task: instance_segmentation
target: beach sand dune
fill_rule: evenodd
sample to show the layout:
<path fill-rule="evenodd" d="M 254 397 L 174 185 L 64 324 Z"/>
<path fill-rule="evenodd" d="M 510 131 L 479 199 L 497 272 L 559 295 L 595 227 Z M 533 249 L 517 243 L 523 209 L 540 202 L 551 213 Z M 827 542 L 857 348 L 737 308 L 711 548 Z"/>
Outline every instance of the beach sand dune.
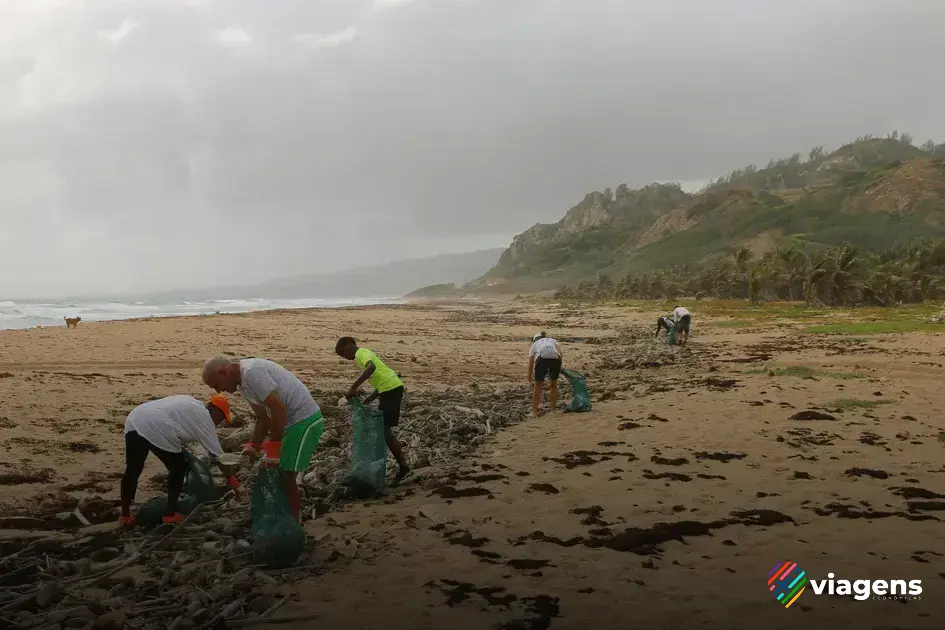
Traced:
<path fill-rule="evenodd" d="M 200 382 L 201 362 L 214 354 L 267 357 L 290 367 L 317 392 L 343 387 L 356 377 L 355 368 L 332 353 L 336 337 L 351 333 L 401 373 L 409 392 L 524 385 L 530 335 L 542 329 L 562 341 L 566 366 L 586 371 L 595 407 L 588 414 L 554 414 L 523 422 L 493 435 L 473 458 L 418 470 L 418 479 L 383 500 L 346 504 L 307 522 L 319 574 L 277 590 L 297 597 L 281 613 L 319 613 L 318 628 L 562 628 L 691 627 L 722 628 L 939 628 L 945 579 L 945 450 L 941 374 L 942 336 L 927 334 L 849 339 L 801 334 L 790 322 L 740 332 L 709 326 L 697 311 L 689 348 L 669 350 L 652 339 L 654 313 L 632 309 L 543 306 L 497 302 L 281 312 L 88 324 L 76 330 L 48 329 L 0 332 L 0 482 L 7 513 L 36 513 L 92 493 L 115 497 L 123 463 L 122 429 L 125 415 L 143 400 L 174 394 L 210 395 Z M 922 580 L 922 597 L 899 600 L 814 595 L 810 588 L 786 611 L 768 591 L 768 571 L 789 560 L 815 579 Z M 138 498 L 162 491 L 161 464 L 150 460 Z M 234 398 L 236 413 L 248 418 L 246 404 Z M 280 627 L 314 627 L 312 622 Z"/>

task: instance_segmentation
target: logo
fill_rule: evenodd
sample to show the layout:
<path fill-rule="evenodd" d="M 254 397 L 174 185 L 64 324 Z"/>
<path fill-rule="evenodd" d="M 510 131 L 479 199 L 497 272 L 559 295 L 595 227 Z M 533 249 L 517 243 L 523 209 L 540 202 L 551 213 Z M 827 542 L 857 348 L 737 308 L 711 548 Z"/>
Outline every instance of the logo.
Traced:
<path fill-rule="evenodd" d="M 792 561 L 777 563 L 768 574 L 768 582 L 769 590 L 780 604 L 786 608 L 790 608 L 810 584 L 814 595 L 824 595 L 852 597 L 855 601 L 876 600 L 897 600 L 920 599 L 923 592 L 921 580 L 858 580 L 836 579 L 834 573 L 828 573 L 825 580 L 808 579 L 807 573 Z"/>
<path fill-rule="evenodd" d="M 769 591 L 775 596 L 778 602 L 786 608 L 790 607 L 800 596 L 804 592 L 807 582 L 806 572 L 793 562 L 778 562 L 768 574 Z"/>

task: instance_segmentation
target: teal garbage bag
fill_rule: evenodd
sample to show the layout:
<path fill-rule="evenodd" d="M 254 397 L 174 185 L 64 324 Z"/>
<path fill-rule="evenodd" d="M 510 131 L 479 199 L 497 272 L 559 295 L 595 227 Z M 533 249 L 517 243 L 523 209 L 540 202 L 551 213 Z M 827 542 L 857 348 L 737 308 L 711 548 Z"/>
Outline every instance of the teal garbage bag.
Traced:
<path fill-rule="evenodd" d="M 294 519 L 287 497 L 281 471 L 276 467 L 271 468 L 263 466 L 259 468 L 254 480 L 251 507 L 254 563 L 277 569 L 289 567 L 296 563 L 304 550 L 306 539 L 305 529 Z"/>
<path fill-rule="evenodd" d="M 671 321 L 667 323 L 667 345 L 676 345 L 677 341 L 676 325 Z"/>
<path fill-rule="evenodd" d="M 561 374 L 567 378 L 573 391 L 573 398 L 566 408 L 566 412 L 586 412 L 591 410 L 591 402 L 587 388 L 586 380 L 586 376 L 577 372 L 566 370 L 561 370 Z"/>
<path fill-rule="evenodd" d="M 386 483 L 387 449 L 384 430 L 383 413 L 369 409 L 358 399 L 351 399 L 349 403 L 353 411 L 352 454 L 349 471 L 342 484 L 348 487 L 355 496 L 362 497 L 370 496 L 384 489 Z"/>

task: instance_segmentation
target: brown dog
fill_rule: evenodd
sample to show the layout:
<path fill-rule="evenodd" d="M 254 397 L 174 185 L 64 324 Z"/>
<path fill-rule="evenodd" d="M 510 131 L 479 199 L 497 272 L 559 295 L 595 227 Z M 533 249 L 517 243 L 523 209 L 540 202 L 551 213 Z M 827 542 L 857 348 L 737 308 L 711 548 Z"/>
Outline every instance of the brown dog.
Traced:
<path fill-rule="evenodd" d="M 78 323 L 81 321 L 81 317 L 77 317 L 73 318 L 63 317 L 67 325 L 67 328 L 76 328 Z"/>

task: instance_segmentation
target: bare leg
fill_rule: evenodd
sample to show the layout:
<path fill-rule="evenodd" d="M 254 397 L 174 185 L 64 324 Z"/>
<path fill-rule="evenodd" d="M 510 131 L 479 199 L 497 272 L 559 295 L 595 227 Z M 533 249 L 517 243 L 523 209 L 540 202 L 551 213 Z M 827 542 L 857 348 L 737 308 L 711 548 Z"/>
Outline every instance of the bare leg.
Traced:
<path fill-rule="evenodd" d="M 293 471 L 282 471 L 282 475 L 284 480 L 287 498 L 293 517 L 297 522 L 301 523 L 300 508 L 301 510 L 301 496 L 297 481 L 297 473 Z"/>
<path fill-rule="evenodd" d="M 385 438 L 388 449 L 394 457 L 398 464 L 399 469 L 397 477 L 398 480 L 404 477 L 410 470 L 401 448 L 400 442 L 394 434 L 391 427 L 385 427 Z"/>
<path fill-rule="evenodd" d="M 542 381 L 535 380 L 533 388 L 533 416 L 538 418 L 540 411 L 541 400 L 542 392 Z"/>
<path fill-rule="evenodd" d="M 552 413 L 557 411 L 558 385 L 557 380 L 552 380 L 550 383 L 550 398 Z"/>

